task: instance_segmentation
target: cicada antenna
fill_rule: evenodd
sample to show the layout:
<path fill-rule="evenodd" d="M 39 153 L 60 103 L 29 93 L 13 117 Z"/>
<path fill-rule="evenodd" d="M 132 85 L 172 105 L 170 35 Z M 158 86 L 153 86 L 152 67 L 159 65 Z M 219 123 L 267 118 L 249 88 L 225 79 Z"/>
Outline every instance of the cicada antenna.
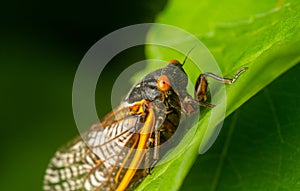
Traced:
<path fill-rule="evenodd" d="M 188 57 L 191 52 L 196 46 L 196 45 L 190 49 L 186 55 L 186 56 L 183 62 L 182 63 L 182 67 L 184 65 Z"/>

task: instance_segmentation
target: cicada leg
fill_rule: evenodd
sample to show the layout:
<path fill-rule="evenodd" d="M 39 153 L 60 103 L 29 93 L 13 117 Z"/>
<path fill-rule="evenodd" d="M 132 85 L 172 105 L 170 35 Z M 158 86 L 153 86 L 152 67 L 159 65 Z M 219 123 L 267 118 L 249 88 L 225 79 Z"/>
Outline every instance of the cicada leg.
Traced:
<path fill-rule="evenodd" d="M 147 145 L 146 147 L 148 148 L 146 153 L 145 156 L 144 170 L 145 168 L 146 170 L 146 174 L 151 174 L 151 168 L 150 168 L 152 164 L 152 162 L 150 166 L 150 162 L 153 157 L 151 157 L 150 149 L 149 148 L 152 148 L 154 144 L 154 139 L 150 137 L 148 140 Z"/>
<path fill-rule="evenodd" d="M 207 77 L 210 77 L 214 79 L 223 83 L 230 84 L 234 83 L 239 76 L 245 71 L 248 69 L 247 67 L 243 67 L 235 74 L 233 78 L 223 78 L 212 73 L 208 72 L 200 75 L 197 80 L 195 87 L 195 98 L 198 98 L 199 104 L 201 106 L 213 108 L 212 107 L 216 106 L 212 104 L 206 102 L 207 98 L 207 88 L 208 86 Z"/>
<path fill-rule="evenodd" d="M 165 120 L 163 116 L 158 116 L 157 119 L 154 129 L 154 140 L 150 138 L 149 140 L 149 144 L 153 144 L 154 148 L 153 153 L 153 162 L 149 165 L 147 170 L 147 174 L 151 174 L 151 171 L 157 163 L 159 159 L 159 153 L 160 137 L 160 127 L 161 125 L 164 121 Z"/>

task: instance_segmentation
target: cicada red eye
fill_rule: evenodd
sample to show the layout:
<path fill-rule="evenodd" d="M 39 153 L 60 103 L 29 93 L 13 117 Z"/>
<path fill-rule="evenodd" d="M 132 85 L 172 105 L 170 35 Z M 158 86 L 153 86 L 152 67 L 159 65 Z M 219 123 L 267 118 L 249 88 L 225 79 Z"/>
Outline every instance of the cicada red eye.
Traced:
<path fill-rule="evenodd" d="M 161 75 L 157 80 L 157 85 L 159 90 L 164 91 L 168 91 L 170 88 L 170 83 L 169 78 L 165 75 Z"/>
<path fill-rule="evenodd" d="M 181 63 L 177 60 L 173 59 L 175 60 L 171 60 L 167 63 L 177 65 L 181 65 Z"/>

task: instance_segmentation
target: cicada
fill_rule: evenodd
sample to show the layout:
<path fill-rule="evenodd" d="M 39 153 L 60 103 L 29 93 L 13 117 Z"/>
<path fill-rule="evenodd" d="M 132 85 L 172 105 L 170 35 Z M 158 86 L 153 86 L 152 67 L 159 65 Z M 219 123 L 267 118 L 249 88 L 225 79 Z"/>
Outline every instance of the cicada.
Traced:
<path fill-rule="evenodd" d="M 207 76 L 224 83 L 231 84 L 248 68 L 242 68 L 235 74 L 233 78 L 223 78 L 209 72 L 199 75 L 195 87 L 194 95 L 192 97 L 187 91 L 188 77 L 182 66 L 186 59 L 181 63 L 177 60 L 171 60 L 165 67 L 148 74 L 132 87 L 132 88 L 122 101 L 120 105 L 107 115 L 98 123 L 92 126 L 89 131 L 83 135 L 87 142 L 84 142 L 82 138 L 78 137 L 56 152 L 47 168 L 44 180 L 44 191 L 93 191 L 132 190 L 147 176 L 160 158 L 160 153 L 159 146 L 165 143 L 173 136 L 177 129 L 182 115 L 191 115 L 201 107 L 214 107 L 213 104 L 208 103 L 207 96 L 208 92 L 207 89 L 208 85 Z"/>

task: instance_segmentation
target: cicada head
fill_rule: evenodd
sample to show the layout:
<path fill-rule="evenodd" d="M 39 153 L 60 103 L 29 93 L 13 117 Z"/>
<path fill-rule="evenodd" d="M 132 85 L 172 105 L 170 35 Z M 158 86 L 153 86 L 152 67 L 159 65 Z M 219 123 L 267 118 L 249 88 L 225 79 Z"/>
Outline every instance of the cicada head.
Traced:
<path fill-rule="evenodd" d="M 171 60 L 165 67 L 157 70 L 147 75 L 138 82 L 131 90 L 126 96 L 125 101 L 132 103 L 144 99 L 148 101 L 161 100 L 162 96 L 175 95 L 180 97 L 182 96 L 186 96 L 186 87 L 188 83 L 188 78 L 185 72 L 182 67 L 182 65 L 179 61 L 175 60 Z"/>

